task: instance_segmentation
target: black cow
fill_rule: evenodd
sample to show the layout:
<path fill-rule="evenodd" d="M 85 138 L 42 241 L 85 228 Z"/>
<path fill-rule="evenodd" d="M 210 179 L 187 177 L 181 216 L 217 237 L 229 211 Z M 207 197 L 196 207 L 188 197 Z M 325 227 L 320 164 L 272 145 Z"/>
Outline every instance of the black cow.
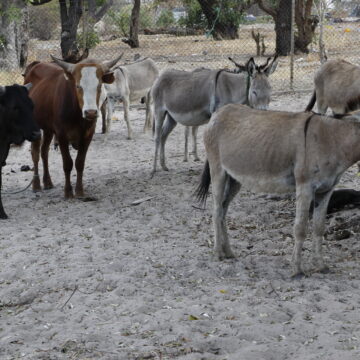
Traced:
<path fill-rule="evenodd" d="M 33 104 L 28 95 L 28 91 L 32 85 L 23 86 L 15 84 L 11 86 L 0 86 L 0 219 L 6 219 L 7 217 L 2 204 L 1 195 L 1 176 L 2 168 L 6 163 L 6 159 L 8 155 L 10 144 L 20 145 L 26 140 L 33 141 L 39 138 L 41 134 L 39 128 L 33 118 Z"/>

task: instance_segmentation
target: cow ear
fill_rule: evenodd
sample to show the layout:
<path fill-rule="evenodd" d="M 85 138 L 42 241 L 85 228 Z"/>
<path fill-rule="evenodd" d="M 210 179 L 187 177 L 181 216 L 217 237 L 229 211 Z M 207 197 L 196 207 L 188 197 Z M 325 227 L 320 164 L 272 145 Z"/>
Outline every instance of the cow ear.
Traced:
<path fill-rule="evenodd" d="M 109 72 L 105 74 L 102 77 L 102 81 L 105 83 L 110 84 L 114 82 L 115 80 L 114 74 L 113 72 Z"/>
<path fill-rule="evenodd" d="M 248 73 L 250 76 L 254 76 L 254 74 L 255 74 L 257 70 L 256 69 L 256 65 L 254 60 L 252 56 L 247 63 L 246 65 Z"/>
<path fill-rule="evenodd" d="M 276 54 L 273 60 L 270 64 L 265 70 L 264 73 L 268 76 L 273 73 L 276 69 L 278 64 L 279 59 Z"/>
<path fill-rule="evenodd" d="M 3 96 L 5 94 L 6 90 L 5 86 L 0 86 L 0 96 Z"/>

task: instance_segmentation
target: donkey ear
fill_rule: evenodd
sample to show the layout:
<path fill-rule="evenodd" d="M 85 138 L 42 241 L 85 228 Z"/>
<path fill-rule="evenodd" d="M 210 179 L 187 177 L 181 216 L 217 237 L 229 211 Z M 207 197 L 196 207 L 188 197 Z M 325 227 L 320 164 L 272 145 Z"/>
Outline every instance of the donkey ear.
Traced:
<path fill-rule="evenodd" d="M 264 71 L 264 73 L 268 76 L 273 73 L 276 69 L 278 64 L 279 59 L 277 55 L 276 54 L 273 60 L 270 64 Z"/>
<path fill-rule="evenodd" d="M 247 71 L 250 76 L 254 76 L 254 75 L 256 72 L 257 71 L 255 62 L 252 56 L 247 63 L 246 65 Z"/>

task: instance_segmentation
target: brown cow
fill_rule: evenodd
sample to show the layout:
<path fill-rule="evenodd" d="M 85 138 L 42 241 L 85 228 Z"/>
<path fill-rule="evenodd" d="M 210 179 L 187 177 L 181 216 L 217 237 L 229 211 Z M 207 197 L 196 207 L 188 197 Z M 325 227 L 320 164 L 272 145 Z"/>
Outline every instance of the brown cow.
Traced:
<path fill-rule="evenodd" d="M 30 92 L 30 96 L 34 103 L 34 117 L 38 125 L 43 131 L 43 141 L 40 139 L 32 144 L 32 156 L 34 164 L 34 170 L 33 191 L 41 190 L 38 168 L 40 145 L 44 171 L 43 179 L 44 189 L 49 189 L 53 187 L 48 167 L 48 157 L 49 147 L 53 137 L 55 135 L 61 151 L 65 176 L 65 186 L 64 190 L 65 198 L 73 198 L 73 192 L 70 179 L 73 162 L 69 149 L 69 143 L 78 151 L 75 163 L 77 174 L 77 180 L 75 190 L 75 196 L 80 197 L 84 196 L 82 179 L 86 154 L 94 133 L 97 119 L 99 112 L 99 100 L 102 83 L 112 83 L 114 79 L 113 73 L 108 71 L 120 60 L 122 55 L 114 60 L 101 63 L 88 59 L 84 60 L 77 64 L 72 64 L 52 57 L 55 63 L 39 63 L 26 70 L 24 84 L 32 82 L 33 86 Z"/>

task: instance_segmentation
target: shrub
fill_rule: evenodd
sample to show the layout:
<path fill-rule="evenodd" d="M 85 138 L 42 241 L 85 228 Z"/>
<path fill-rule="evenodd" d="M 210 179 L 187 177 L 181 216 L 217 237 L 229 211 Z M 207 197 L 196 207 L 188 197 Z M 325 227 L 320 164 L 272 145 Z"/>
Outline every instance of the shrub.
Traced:
<path fill-rule="evenodd" d="M 175 19 L 173 13 L 170 9 L 165 9 L 163 10 L 162 10 L 159 17 L 156 22 L 156 24 L 158 27 L 162 27 L 166 28 L 171 26 L 175 24 Z"/>

